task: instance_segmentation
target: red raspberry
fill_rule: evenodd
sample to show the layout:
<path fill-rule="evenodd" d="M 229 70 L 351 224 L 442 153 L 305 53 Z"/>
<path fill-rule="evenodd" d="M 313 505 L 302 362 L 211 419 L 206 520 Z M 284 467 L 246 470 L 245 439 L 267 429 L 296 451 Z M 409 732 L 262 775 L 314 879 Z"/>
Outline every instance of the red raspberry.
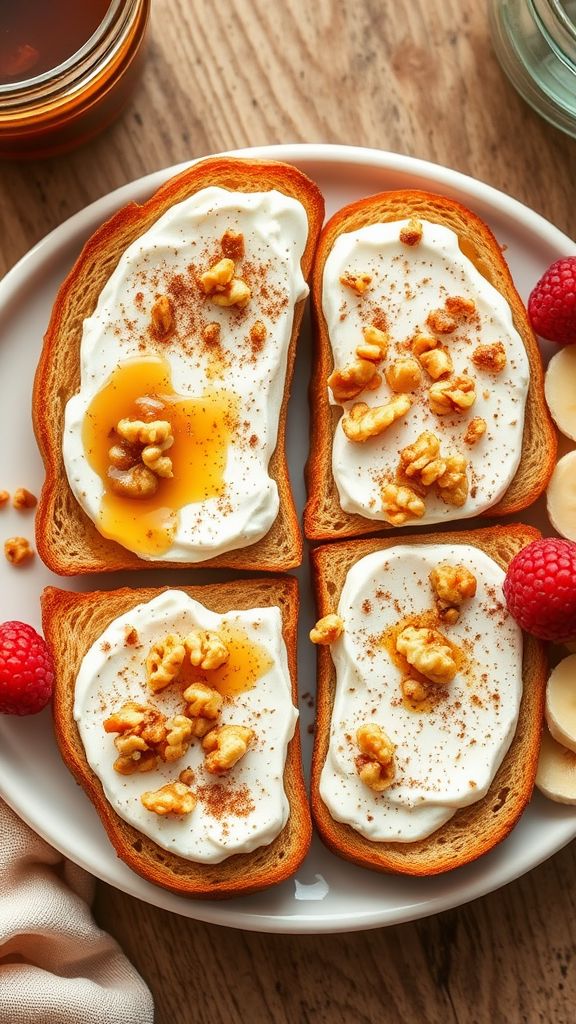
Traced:
<path fill-rule="evenodd" d="M 20 715 L 26 715 L 36 713 L 46 706 L 51 697 L 54 678 L 54 672 L 52 658 L 44 639 L 29 625 L 15 620 L 0 625 L 0 713 Z"/>
<path fill-rule="evenodd" d="M 528 302 L 528 312 L 534 331 L 544 338 L 563 345 L 576 343 L 576 257 L 566 257 L 553 263 L 539 281 L 531 293 Z"/>
<path fill-rule="evenodd" d="M 503 586 L 506 602 L 511 615 L 523 629 L 542 639 L 563 642 L 576 637 L 576 543 L 556 538 L 548 538 L 531 542 L 512 559 Z"/>

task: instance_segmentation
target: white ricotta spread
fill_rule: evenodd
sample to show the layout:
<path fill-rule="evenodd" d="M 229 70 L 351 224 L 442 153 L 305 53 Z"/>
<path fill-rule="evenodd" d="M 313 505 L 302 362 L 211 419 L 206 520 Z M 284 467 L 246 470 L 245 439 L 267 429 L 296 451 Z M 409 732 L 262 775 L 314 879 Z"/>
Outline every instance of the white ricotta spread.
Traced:
<path fill-rule="evenodd" d="M 321 775 L 320 794 L 334 819 L 347 823 L 371 841 L 410 842 L 427 837 L 452 817 L 456 810 L 484 797 L 508 749 L 516 728 L 522 691 L 522 633 L 502 604 L 503 571 L 490 557 L 472 546 L 447 544 L 399 546 L 364 557 L 349 570 L 337 610 L 345 624 L 345 633 L 331 648 L 337 676 L 328 755 Z M 478 581 L 476 597 L 464 602 L 458 623 L 438 628 L 465 653 L 467 661 L 451 683 L 447 684 L 438 703 L 428 710 L 412 710 L 403 703 L 400 685 L 402 677 L 382 643 L 383 634 L 407 615 L 431 610 L 435 600 L 427 575 L 442 561 L 466 565 Z M 395 745 L 396 776 L 392 786 L 378 794 L 360 780 L 354 761 L 359 752 L 355 739 L 358 727 L 371 721 L 380 725 Z"/>
<path fill-rule="evenodd" d="M 192 861 L 216 863 L 235 853 L 246 853 L 271 842 L 281 831 L 289 816 L 289 803 L 282 784 L 287 748 L 299 715 L 292 702 L 290 677 L 279 608 L 271 607 L 215 614 L 180 591 L 168 591 L 114 620 L 88 651 L 83 660 L 76 680 L 74 713 L 89 765 L 101 781 L 107 799 L 117 814 L 164 849 Z M 103 721 L 127 700 L 154 704 L 169 717 L 184 710 L 180 689 L 176 683 L 153 695 L 147 686 L 145 659 L 152 645 L 171 631 L 184 636 L 194 627 L 217 631 L 224 624 L 242 629 L 250 641 L 264 647 L 273 664 L 251 689 L 225 699 L 218 724 L 241 724 L 252 728 L 257 736 L 245 756 L 222 778 L 204 772 L 201 740 L 194 740 L 186 754 L 174 763 L 161 762 L 153 771 L 124 776 L 112 768 L 117 756 L 113 735 L 104 732 Z M 196 781 L 191 787 L 199 797 L 193 813 L 182 817 L 171 815 L 162 817 L 144 808 L 140 800 L 141 794 L 175 781 L 184 768 L 192 768 Z M 213 814 L 215 785 L 229 789 L 228 813 Z M 138 646 L 126 646 L 127 630 L 134 628 L 138 634 Z M 235 800 L 240 802 L 241 814 L 234 813 Z"/>
<path fill-rule="evenodd" d="M 406 525 L 423 524 L 474 516 L 496 503 L 507 490 L 517 470 L 521 456 L 525 405 L 529 380 L 529 363 L 523 343 L 514 327 L 509 303 L 480 273 L 460 249 L 457 235 L 446 226 L 424 222 L 422 239 L 415 247 L 401 243 L 399 233 L 408 221 L 374 224 L 338 237 L 326 261 L 323 279 L 323 309 L 337 370 L 354 361 L 356 347 L 362 340 L 362 327 L 371 323 L 377 313 L 385 314 L 391 341 L 382 371 L 395 359 L 412 355 L 404 346 L 416 333 L 432 334 L 425 322 L 430 311 L 443 307 L 446 297 L 456 295 L 475 299 L 477 314 L 470 322 L 460 321 L 455 332 L 438 338 L 451 355 L 456 376 L 466 371 L 476 382 L 476 401 L 468 412 L 437 416 L 430 410 L 427 393 L 433 381 L 423 372 L 423 382 L 408 413 L 380 435 L 360 444 L 348 440 L 339 421 L 334 435 L 332 466 L 342 509 L 374 520 L 383 519 L 381 489 L 383 478 L 394 478 L 400 450 L 414 441 L 424 429 L 434 432 L 440 440 L 443 453 L 461 452 L 469 459 L 470 494 L 462 508 L 442 502 L 432 487 L 426 497 L 426 510 L 423 518 L 409 520 Z M 503 342 L 508 362 L 499 375 L 477 369 L 470 358 L 477 343 Z M 389 402 L 393 394 L 382 373 L 382 385 L 342 404 L 346 411 L 356 402 L 365 402 L 371 407 Z M 472 448 L 462 442 L 467 423 L 476 416 L 484 418 L 488 431 Z M 370 288 L 360 297 L 340 281 L 341 275 L 371 275 Z"/>
<path fill-rule="evenodd" d="M 127 248 L 102 291 L 93 314 L 84 321 L 81 346 L 81 390 L 67 402 L 62 454 L 70 486 L 78 502 L 97 527 L 104 490 L 101 478 L 88 464 L 82 440 L 84 418 L 91 401 L 120 363 L 138 357 L 161 354 L 169 363 L 174 390 L 185 397 L 201 396 L 209 386 L 227 389 L 239 398 L 238 427 L 228 450 L 224 498 L 211 498 L 185 506 L 180 512 L 178 526 L 171 547 L 160 555 L 137 552 L 143 558 L 195 562 L 256 542 L 268 532 L 278 513 L 279 499 L 276 483 L 268 474 L 269 461 L 276 447 L 279 415 L 284 392 L 288 348 L 296 303 L 309 294 L 299 266 L 308 235 L 307 214 L 300 202 L 277 191 L 241 193 L 210 186 L 169 209 L 152 227 Z M 220 308 L 201 296 L 195 277 L 223 257 L 218 243 L 228 229 L 244 235 L 245 256 L 236 273 L 251 286 L 252 296 L 245 309 Z M 151 309 L 159 294 L 169 294 L 174 308 L 175 331 L 168 342 L 156 342 L 151 333 Z M 215 380 L 210 374 L 210 354 L 201 342 L 201 331 L 207 322 L 219 323 L 223 370 Z M 263 323 L 268 335 L 257 353 L 249 345 L 249 330 L 256 320 Z"/>

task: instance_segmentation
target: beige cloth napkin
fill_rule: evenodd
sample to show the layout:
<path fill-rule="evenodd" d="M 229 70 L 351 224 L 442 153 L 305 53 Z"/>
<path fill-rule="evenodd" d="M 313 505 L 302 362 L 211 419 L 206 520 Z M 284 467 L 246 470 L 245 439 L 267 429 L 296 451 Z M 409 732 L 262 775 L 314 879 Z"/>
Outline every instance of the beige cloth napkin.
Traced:
<path fill-rule="evenodd" d="M 94 881 L 86 872 L 69 862 L 36 835 L 0 799 L 0 1024 L 153 1024 L 153 1004 L 149 990 L 114 940 L 95 925 L 88 905 L 93 895 Z"/>

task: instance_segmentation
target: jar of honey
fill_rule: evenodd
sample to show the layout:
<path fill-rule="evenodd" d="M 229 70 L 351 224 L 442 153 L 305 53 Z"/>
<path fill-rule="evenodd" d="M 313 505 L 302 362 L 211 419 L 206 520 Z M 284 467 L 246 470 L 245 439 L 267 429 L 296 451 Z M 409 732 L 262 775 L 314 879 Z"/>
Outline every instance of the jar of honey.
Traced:
<path fill-rule="evenodd" d="M 106 127 L 118 116 L 130 96 L 140 69 L 151 0 L 0 0 L 0 158 L 16 159 L 52 156 L 84 143 Z"/>

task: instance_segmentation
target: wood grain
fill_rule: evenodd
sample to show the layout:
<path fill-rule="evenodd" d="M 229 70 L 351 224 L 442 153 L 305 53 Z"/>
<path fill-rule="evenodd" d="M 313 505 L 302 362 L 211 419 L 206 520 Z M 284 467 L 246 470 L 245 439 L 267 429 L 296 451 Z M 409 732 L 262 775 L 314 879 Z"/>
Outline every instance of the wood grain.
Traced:
<path fill-rule="evenodd" d="M 545 123 L 517 96 L 500 69 L 490 46 L 485 5 L 474 0 L 290 0 L 273 3 L 268 0 L 154 0 L 149 53 L 141 85 L 120 122 L 89 146 L 62 159 L 0 166 L 0 273 L 8 269 L 37 240 L 85 204 L 140 175 L 194 156 L 235 147 L 273 143 L 326 141 L 370 146 L 410 154 L 448 165 L 482 179 L 525 202 L 573 237 L 576 232 L 576 144 Z M 567 849 L 516 883 L 469 906 L 415 924 L 349 936 L 262 936 L 198 924 L 149 907 L 100 883 L 96 907 L 97 920 L 117 937 L 155 992 L 158 1024 L 228 1024 L 242 1021 L 315 1022 L 425 1021 L 429 1024 L 553 1021 L 562 1024 L 573 1020 L 576 995 L 576 902 L 570 880 L 576 875 L 574 849 Z"/>

